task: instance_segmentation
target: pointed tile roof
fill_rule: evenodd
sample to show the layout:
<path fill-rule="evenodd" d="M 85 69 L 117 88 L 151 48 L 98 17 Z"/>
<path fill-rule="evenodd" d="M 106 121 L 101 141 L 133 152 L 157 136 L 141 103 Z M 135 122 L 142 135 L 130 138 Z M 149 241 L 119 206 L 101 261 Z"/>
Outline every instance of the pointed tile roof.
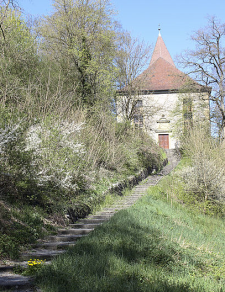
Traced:
<path fill-rule="evenodd" d="M 140 90 L 148 91 L 167 90 L 178 90 L 182 88 L 189 80 L 190 82 L 190 78 L 179 70 L 173 65 L 160 56 L 151 66 L 151 62 L 150 65 L 143 73 L 136 78 L 135 82 Z M 194 82 L 193 80 L 192 83 Z"/>
<path fill-rule="evenodd" d="M 182 89 L 186 86 L 190 87 L 191 84 L 192 89 L 197 90 L 201 90 L 206 91 L 206 88 L 196 82 L 187 75 L 177 69 L 165 44 L 163 40 L 159 30 L 159 35 L 153 52 L 149 67 L 132 82 L 132 88 L 134 88 L 143 91 L 178 91 Z M 122 91 L 127 90 L 126 86 Z"/>
<path fill-rule="evenodd" d="M 168 62 L 175 67 L 175 65 L 167 48 L 161 36 L 160 30 L 159 33 L 158 37 L 152 56 L 150 66 L 153 65 L 153 64 L 157 59 L 161 57 L 162 58 Z"/>

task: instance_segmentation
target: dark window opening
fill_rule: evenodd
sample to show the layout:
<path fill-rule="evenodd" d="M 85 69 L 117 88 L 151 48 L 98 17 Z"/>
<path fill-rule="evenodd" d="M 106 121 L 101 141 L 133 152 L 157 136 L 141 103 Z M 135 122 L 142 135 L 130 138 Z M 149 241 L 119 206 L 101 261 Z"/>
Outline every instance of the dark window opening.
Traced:
<path fill-rule="evenodd" d="M 136 105 L 135 104 L 136 108 L 139 108 L 143 106 L 143 104 L 142 100 L 137 100 Z"/>
<path fill-rule="evenodd" d="M 135 127 L 137 127 L 142 128 L 143 126 L 143 116 L 141 115 L 134 115 L 134 118 L 133 119 Z"/>

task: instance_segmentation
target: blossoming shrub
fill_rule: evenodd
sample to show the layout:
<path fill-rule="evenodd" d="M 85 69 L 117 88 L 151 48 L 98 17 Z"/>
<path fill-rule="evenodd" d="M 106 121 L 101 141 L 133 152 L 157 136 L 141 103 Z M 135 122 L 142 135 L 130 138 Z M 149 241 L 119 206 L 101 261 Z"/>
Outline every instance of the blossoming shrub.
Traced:
<path fill-rule="evenodd" d="M 183 146 L 184 155 L 190 159 L 190 163 L 179 172 L 179 175 L 183 182 L 186 195 L 192 198 L 196 202 L 203 202 L 203 209 L 204 207 L 206 212 L 219 207 L 217 205 L 225 202 L 225 163 L 223 158 L 225 153 L 224 145 L 218 143 L 215 139 L 210 136 L 206 129 L 198 127 L 191 130 L 188 136 L 184 141 Z"/>
<path fill-rule="evenodd" d="M 109 113 L 96 112 L 89 117 L 85 117 L 85 113 L 81 111 L 77 111 L 74 116 L 67 119 L 49 115 L 42 120 L 30 121 L 23 120 L 19 123 L 12 125 L 12 127 L 2 127 L 0 138 L 0 150 L 2 154 L 1 163 L 2 170 L 0 174 L 3 182 L 0 186 L 6 185 L 6 180 L 8 180 L 8 187 L 13 189 L 4 193 L 13 193 L 13 198 L 17 197 L 24 200 L 30 200 L 36 204 L 43 205 L 61 200 L 60 197 L 68 200 L 82 194 L 82 192 L 89 192 L 90 189 L 95 190 L 94 186 L 99 177 L 99 173 L 103 169 L 108 170 L 103 173 L 111 178 L 116 174 L 125 175 L 133 174 L 140 169 L 144 167 L 149 169 L 157 164 L 160 168 L 161 158 L 158 148 L 151 139 L 142 132 L 129 126 L 125 131 L 120 131 L 112 115 Z"/>
<path fill-rule="evenodd" d="M 33 158 L 33 164 L 35 167 L 35 179 L 37 180 L 38 186 L 43 187 L 57 188 L 65 194 L 74 194 L 79 188 L 79 181 L 83 175 L 84 169 L 83 156 L 85 152 L 84 145 L 79 140 L 79 134 L 83 126 L 83 123 L 79 123 L 50 119 L 38 124 L 30 127 L 27 133 L 27 150 L 32 150 L 34 155 Z"/>
<path fill-rule="evenodd" d="M 84 110 L 77 110 L 66 117 L 55 114 L 45 115 L 36 119 L 29 119 L 24 115 L 16 115 L 16 110 L 11 112 L 6 108 L 1 110 L 0 123 L 0 200 L 10 204 L 12 213 L 10 230 L 11 234 L 7 234 L 7 225 L 5 220 L 2 227 L 7 236 L 9 242 L 14 242 L 13 251 L 2 240 L 0 250 L 5 256 L 15 257 L 21 244 L 32 243 L 38 238 L 44 236 L 48 232 L 53 230 L 47 224 L 65 225 L 67 221 L 65 215 L 70 209 L 76 218 L 83 216 L 89 213 L 104 201 L 106 190 L 114 183 L 125 178 L 143 168 L 147 168 L 162 162 L 158 147 L 141 131 L 125 125 L 122 131 L 111 114 L 99 109 L 90 113 Z"/>
<path fill-rule="evenodd" d="M 16 116 L 16 115 L 1 109 L 0 107 L 0 112 L 1 116 L 0 121 L 0 189 L 0 196 L 12 202 L 16 200 L 18 201 L 22 199 L 26 200 L 33 195 L 34 195 L 36 182 L 34 176 L 34 168 L 32 164 L 32 158 L 31 151 L 26 151 L 25 149 L 26 147 L 25 136 L 24 134 L 29 125 L 26 120 Z"/>

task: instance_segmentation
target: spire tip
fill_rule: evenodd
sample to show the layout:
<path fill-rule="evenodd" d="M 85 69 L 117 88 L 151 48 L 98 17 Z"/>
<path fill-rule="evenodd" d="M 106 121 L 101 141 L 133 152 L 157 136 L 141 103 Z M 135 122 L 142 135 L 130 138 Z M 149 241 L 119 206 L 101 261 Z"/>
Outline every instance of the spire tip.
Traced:
<path fill-rule="evenodd" d="M 160 37 L 161 35 L 161 34 L 160 30 L 161 32 L 160 23 L 158 28 L 159 34 Z"/>

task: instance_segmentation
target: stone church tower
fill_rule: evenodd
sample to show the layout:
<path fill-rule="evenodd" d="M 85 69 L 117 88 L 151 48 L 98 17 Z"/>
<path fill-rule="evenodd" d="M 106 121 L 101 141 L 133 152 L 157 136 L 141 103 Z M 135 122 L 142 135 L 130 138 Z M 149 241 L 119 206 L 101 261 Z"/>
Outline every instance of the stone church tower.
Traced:
<path fill-rule="evenodd" d="M 206 120 L 209 113 L 209 104 L 208 99 L 210 92 L 209 88 L 204 87 L 196 82 L 184 73 L 177 69 L 163 40 L 159 29 L 159 34 L 152 56 L 149 67 L 134 80 L 132 85 L 133 95 L 133 101 L 135 104 L 136 111 L 133 117 L 133 124 L 138 127 L 142 127 L 162 148 L 169 149 L 173 149 L 180 144 L 175 134 L 175 124 L 179 126 L 179 121 L 182 129 L 188 124 L 195 122 L 195 120 L 200 119 Z M 126 87 L 118 93 L 120 93 L 120 100 L 117 105 L 121 109 L 121 101 L 126 99 Z M 118 116 L 118 121 L 123 120 L 123 109 Z M 180 110 L 174 113 L 175 108 L 177 108 L 181 105 Z"/>

